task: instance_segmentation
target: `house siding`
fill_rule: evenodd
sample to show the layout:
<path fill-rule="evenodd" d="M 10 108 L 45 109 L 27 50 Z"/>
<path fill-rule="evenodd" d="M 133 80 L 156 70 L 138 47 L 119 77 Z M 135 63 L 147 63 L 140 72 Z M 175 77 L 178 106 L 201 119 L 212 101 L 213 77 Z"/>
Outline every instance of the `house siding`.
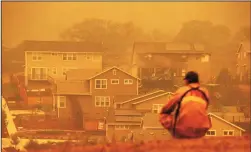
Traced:
<path fill-rule="evenodd" d="M 41 52 L 42 54 L 42 60 L 38 61 L 33 61 L 32 58 L 32 53 L 30 52 L 25 52 L 26 59 L 25 62 L 26 67 L 25 70 L 26 76 L 29 76 L 29 72 L 32 67 L 35 67 L 48 68 L 47 73 L 50 76 L 57 79 L 64 79 L 65 77 L 63 74 L 63 68 L 85 69 L 98 69 L 102 70 L 102 54 L 100 53 L 87 53 L 94 56 L 99 56 L 99 60 L 95 61 L 86 59 L 86 54 L 84 53 L 77 53 L 77 59 L 75 60 L 68 61 L 63 60 L 63 54 L 59 52 L 53 52 L 54 53 L 58 53 L 58 55 L 56 56 L 54 56 L 51 54 L 52 52 Z M 52 74 L 52 68 L 54 68 L 54 66 L 57 70 L 57 74 Z"/>
<path fill-rule="evenodd" d="M 137 81 L 139 81 L 135 78 L 119 70 L 116 70 L 116 75 L 113 75 L 113 69 L 99 75 L 91 80 L 91 91 L 93 95 L 106 95 L 110 96 L 125 95 L 137 95 L 137 88 L 138 90 Z M 107 81 L 107 89 L 95 89 L 95 79 L 106 79 Z M 131 79 L 133 80 L 133 84 L 124 84 L 124 79 Z M 111 79 L 119 79 L 119 84 L 111 84 Z"/>
<path fill-rule="evenodd" d="M 129 126 L 129 129 L 125 130 L 115 130 L 115 126 L 113 125 L 108 125 L 106 132 L 106 136 L 110 141 L 111 139 L 112 141 L 113 135 L 116 141 L 121 141 L 122 138 L 127 138 L 129 133 L 132 133 L 130 132 L 138 129 L 140 128 L 139 124 L 138 126 L 133 125 Z M 119 126 L 119 123 L 118 124 Z"/>
<path fill-rule="evenodd" d="M 53 103 L 53 97 L 51 96 L 40 96 L 42 97 L 36 96 L 29 96 L 28 99 L 28 105 L 30 106 L 39 104 L 39 103 L 43 105 L 51 105 L 52 107 Z M 42 101 L 40 102 L 37 101 Z"/>
<path fill-rule="evenodd" d="M 216 130 L 216 136 L 223 136 L 224 134 L 223 135 L 223 130 L 233 130 L 234 132 L 234 136 L 240 136 L 242 135 L 242 131 L 241 130 L 226 123 L 221 120 L 217 119 L 219 118 L 212 117 L 212 128 L 209 130 Z"/>

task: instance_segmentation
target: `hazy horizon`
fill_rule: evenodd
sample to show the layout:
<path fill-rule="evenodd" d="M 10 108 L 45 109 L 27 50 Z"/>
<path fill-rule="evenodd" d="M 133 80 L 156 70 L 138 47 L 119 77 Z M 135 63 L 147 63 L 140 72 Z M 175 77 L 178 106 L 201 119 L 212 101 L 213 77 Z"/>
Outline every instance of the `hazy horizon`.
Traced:
<path fill-rule="evenodd" d="M 82 21 L 87 18 L 97 18 L 121 22 L 132 21 L 138 26 L 147 31 L 158 29 L 167 33 L 172 36 L 176 34 L 180 29 L 183 23 L 190 20 L 209 20 L 215 24 L 221 24 L 226 25 L 230 28 L 232 32 L 235 32 L 242 26 L 250 25 L 250 2 L 2 2 L 2 39 L 5 46 L 12 47 L 20 43 L 24 40 L 59 40 L 59 35 L 61 32 L 77 23 Z"/>

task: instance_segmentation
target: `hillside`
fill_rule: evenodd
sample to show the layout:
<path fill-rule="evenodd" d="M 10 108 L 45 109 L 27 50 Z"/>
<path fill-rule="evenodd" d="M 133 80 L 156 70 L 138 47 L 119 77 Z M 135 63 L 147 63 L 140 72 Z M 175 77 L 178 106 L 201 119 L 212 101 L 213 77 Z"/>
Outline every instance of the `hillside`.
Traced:
<path fill-rule="evenodd" d="M 185 140 L 180 140 L 156 141 L 136 143 L 130 144 L 132 143 L 117 143 L 102 145 L 98 145 L 92 146 L 84 145 L 80 143 L 79 144 L 75 144 L 67 142 L 62 144 L 56 145 L 41 145 L 31 144 L 34 146 L 30 146 L 30 150 L 28 152 L 33 150 L 37 151 L 48 152 L 59 152 L 63 151 L 72 152 L 250 152 L 250 136 L 243 136 L 241 137 L 209 137 L 201 139 Z"/>

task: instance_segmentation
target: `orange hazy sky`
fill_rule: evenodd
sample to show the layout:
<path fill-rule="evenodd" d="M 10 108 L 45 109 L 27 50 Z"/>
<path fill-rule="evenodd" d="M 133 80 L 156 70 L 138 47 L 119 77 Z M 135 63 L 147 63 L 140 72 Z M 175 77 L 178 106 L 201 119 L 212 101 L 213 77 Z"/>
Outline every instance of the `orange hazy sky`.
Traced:
<path fill-rule="evenodd" d="M 181 27 L 183 22 L 191 20 L 210 20 L 216 24 L 226 24 L 232 31 L 236 31 L 241 26 L 246 25 L 250 25 L 250 2 L 2 2 L 2 37 L 4 45 L 11 47 L 20 43 L 24 40 L 55 40 L 59 39 L 59 33 L 63 31 L 74 24 L 82 21 L 86 18 L 96 18 L 107 19 L 117 21 L 133 21 L 136 25 L 141 26 L 144 30 L 159 29 L 164 31 L 172 35 L 176 34 Z"/>

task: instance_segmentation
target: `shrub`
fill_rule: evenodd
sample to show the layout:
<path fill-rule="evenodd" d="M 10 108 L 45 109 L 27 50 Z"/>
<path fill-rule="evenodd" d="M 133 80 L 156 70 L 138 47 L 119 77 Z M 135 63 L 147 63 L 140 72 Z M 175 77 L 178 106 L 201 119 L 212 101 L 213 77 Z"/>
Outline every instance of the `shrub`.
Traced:
<path fill-rule="evenodd" d="M 41 148 L 38 146 L 40 146 L 35 140 L 31 139 L 30 140 L 24 147 L 25 149 L 30 150 L 35 150 Z"/>

